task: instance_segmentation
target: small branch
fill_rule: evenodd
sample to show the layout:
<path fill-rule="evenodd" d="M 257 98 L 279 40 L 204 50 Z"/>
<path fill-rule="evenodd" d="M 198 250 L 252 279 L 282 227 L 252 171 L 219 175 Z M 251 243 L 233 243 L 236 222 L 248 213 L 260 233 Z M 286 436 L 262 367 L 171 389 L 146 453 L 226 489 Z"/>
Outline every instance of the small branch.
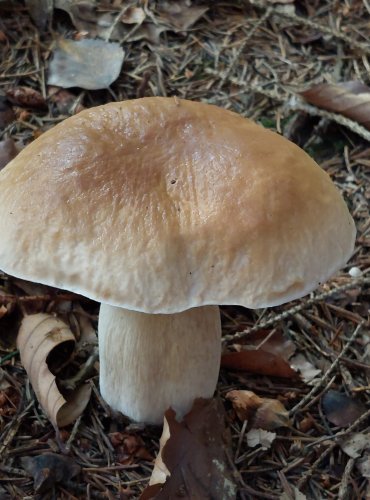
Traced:
<path fill-rule="evenodd" d="M 348 485 L 350 480 L 351 473 L 353 469 L 355 463 L 355 459 L 351 458 L 350 458 L 347 463 L 345 468 L 338 493 L 338 495 L 337 499 L 340 500 L 346 500 L 347 498 Z"/>
<path fill-rule="evenodd" d="M 233 343 L 248 336 L 256 331 L 270 327 L 281 321 L 298 313 L 314 304 L 318 303 L 337 294 L 338 293 L 343 292 L 360 285 L 370 284 L 370 278 L 361 277 L 357 279 L 354 279 L 350 282 L 317 295 L 285 311 L 257 324 L 247 330 L 224 336 L 222 340 L 225 344 Z"/>

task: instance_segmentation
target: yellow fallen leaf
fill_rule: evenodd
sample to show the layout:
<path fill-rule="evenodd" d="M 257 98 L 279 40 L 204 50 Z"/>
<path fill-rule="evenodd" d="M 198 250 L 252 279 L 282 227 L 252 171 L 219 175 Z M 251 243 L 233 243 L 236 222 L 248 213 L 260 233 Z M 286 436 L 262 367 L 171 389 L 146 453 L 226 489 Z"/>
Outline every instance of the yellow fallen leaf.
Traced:
<path fill-rule="evenodd" d="M 82 413 L 90 398 L 91 386 L 84 384 L 64 397 L 59 391 L 54 373 L 61 369 L 69 360 L 75 346 L 75 337 L 66 324 L 61 320 L 49 314 L 40 313 L 27 316 L 23 319 L 17 339 L 17 344 L 20 354 L 22 363 L 28 375 L 37 398 L 48 417 L 55 427 L 62 427 L 71 423 Z"/>

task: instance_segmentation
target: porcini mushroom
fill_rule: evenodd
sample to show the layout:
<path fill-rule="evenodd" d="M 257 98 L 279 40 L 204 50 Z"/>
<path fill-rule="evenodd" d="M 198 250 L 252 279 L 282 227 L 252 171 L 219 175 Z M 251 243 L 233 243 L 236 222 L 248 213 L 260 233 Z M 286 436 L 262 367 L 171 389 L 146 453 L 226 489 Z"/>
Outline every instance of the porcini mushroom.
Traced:
<path fill-rule="evenodd" d="M 109 104 L 84 111 L 68 119 L 42 135 L 21 152 L 0 174 L 0 268 L 15 276 L 73 291 L 101 302 L 99 325 L 101 394 L 111 406 L 137 421 L 160 423 L 165 410 L 171 405 L 180 416 L 187 411 L 195 397 L 211 397 L 215 388 L 219 371 L 221 331 L 218 304 L 237 304 L 252 308 L 278 305 L 307 294 L 342 267 L 352 253 L 355 235 L 354 223 L 339 192 L 327 174 L 296 145 L 232 112 L 205 104 L 171 98 L 154 97 Z"/>

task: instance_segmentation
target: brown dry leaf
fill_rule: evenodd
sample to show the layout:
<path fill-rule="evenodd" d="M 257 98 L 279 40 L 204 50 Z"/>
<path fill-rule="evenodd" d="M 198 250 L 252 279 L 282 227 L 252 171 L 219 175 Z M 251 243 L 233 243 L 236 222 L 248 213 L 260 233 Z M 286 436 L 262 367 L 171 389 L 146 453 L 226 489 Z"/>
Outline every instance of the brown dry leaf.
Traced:
<path fill-rule="evenodd" d="M 222 404 L 217 399 L 197 399 L 189 413 L 179 423 L 175 417 L 175 412 L 171 409 L 166 411 L 164 422 L 164 433 L 161 439 L 161 449 L 156 461 L 153 476 L 159 483 L 154 484 L 152 480 L 149 487 L 145 490 L 139 499 L 146 500 L 153 498 L 160 500 L 172 498 L 178 498 L 181 491 L 181 498 L 190 500 L 196 498 L 203 499 L 214 498 L 226 500 L 236 499 L 236 489 L 227 461 L 225 449 L 228 444 L 225 438 L 226 432 L 224 418 L 224 410 Z M 158 475 L 158 466 L 160 470 Z"/>
<path fill-rule="evenodd" d="M 65 399 L 59 391 L 54 373 L 67 364 L 75 345 L 75 338 L 67 325 L 59 319 L 49 314 L 40 313 L 27 316 L 23 319 L 17 339 L 17 344 L 20 354 L 22 363 L 28 375 L 38 400 L 51 421 L 55 427 L 62 427 L 71 423 L 83 412 L 90 398 L 91 387 L 85 384 L 68 394 Z"/>
<path fill-rule="evenodd" d="M 15 119 L 15 114 L 8 100 L 5 96 L 0 96 L 0 130 L 5 128 L 8 124 L 12 123 Z"/>
<path fill-rule="evenodd" d="M 41 93 L 37 91 L 32 88 L 23 86 L 19 86 L 7 90 L 6 94 L 10 102 L 19 106 L 34 108 L 38 108 L 45 109 L 47 105 L 45 100 Z"/>
<path fill-rule="evenodd" d="M 117 457 L 117 462 L 118 462 L 124 465 L 130 465 L 135 463 L 137 459 L 149 461 L 153 461 L 154 458 L 149 452 L 146 448 L 143 439 L 139 436 L 126 433 L 117 432 L 109 434 L 109 438 L 115 450 Z"/>
<path fill-rule="evenodd" d="M 234 390 L 227 393 L 225 397 L 230 400 L 237 415 L 240 420 L 248 420 L 249 424 L 249 427 L 270 430 L 290 425 L 289 414 L 282 403 L 279 400 L 267 398 L 262 398 L 251 391 L 243 390 Z"/>
<path fill-rule="evenodd" d="M 182 0 L 180 1 L 165 1 L 160 3 L 160 22 L 167 24 L 171 28 L 175 31 L 185 31 L 192 27 L 205 13 L 208 9 L 208 7 L 194 6 L 189 6 L 187 0 Z"/>
<path fill-rule="evenodd" d="M 294 353 L 295 349 L 293 342 L 283 336 L 281 332 L 277 331 L 274 332 L 262 331 L 249 336 L 242 345 L 233 345 L 238 352 L 228 352 L 223 355 L 221 361 L 221 367 L 228 369 L 246 371 L 250 373 L 287 378 L 298 378 L 298 374 L 293 370 L 288 361 L 289 357 Z"/>
<path fill-rule="evenodd" d="M 342 115 L 352 120 L 357 122 L 370 130 L 370 88 L 359 81 L 350 81 L 348 82 L 333 84 L 325 83 L 314 86 L 299 94 L 308 102 L 316 106 Z"/>
<path fill-rule="evenodd" d="M 361 403 L 343 393 L 337 392 L 339 391 L 330 390 L 322 397 L 322 405 L 324 413 L 327 419 L 336 426 L 343 427 L 350 425 L 362 415 L 366 410 L 365 406 Z"/>
<path fill-rule="evenodd" d="M 6 307 L 3 305 L 1 305 L 0 308 L 0 319 L 8 313 L 8 311 L 7 307 Z"/>
<path fill-rule="evenodd" d="M 116 43 L 109 43 L 102 40 L 95 39 L 84 39 L 79 41 L 75 41 L 67 39 L 60 39 L 53 53 L 53 57 L 49 65 L 48 84 L 64 88 L 77 87 L 90 90 L 103 89 L 109 87 L 118 77 L 120 73 L 124 58 L 124 50 Z"/>
<path fill-rule="evenodd" d="M 21 462 L 24 468 L 34 479 L 34 488 L 36 493 L 44 493 L 53 488 L 58 483 L 67 483 L 80 472 L 81 468 L 72 458 L 52 453 L 46 453 L 41 455 L 33 457 L 25 457 L 21 458 Z"/>

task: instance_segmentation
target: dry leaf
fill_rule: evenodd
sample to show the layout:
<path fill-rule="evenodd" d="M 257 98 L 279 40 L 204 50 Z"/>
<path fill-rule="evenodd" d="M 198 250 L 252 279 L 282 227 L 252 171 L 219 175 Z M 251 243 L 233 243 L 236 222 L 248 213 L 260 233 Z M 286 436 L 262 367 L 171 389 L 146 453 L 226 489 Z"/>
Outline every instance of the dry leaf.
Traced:
<path fill-rule="evenodd" d="M 0 96 L 0 130 L 5 128 L 8 124 L 12 123 L 15 119 L 15 114 L 9 102 L 5 96 Z"/>
<path fill-rule="evenodd" d="M 34 479 L 34 488 L 36 493 L 44 493 L 54 487 L 58 483 L 66 483 L 69 481 L 80 472 L 81 468 L 71 457 L 67 457 L 52 453 L 46 453 L 41 455 L 33 457 L 25 457 L 21 458 L 21 462 L 24 468 Z"/>
<path fill-rule="evenodd" d="M 251 447 L 255 447 L 261 445 L 262 449 L 266 450 L 270 448 L 272 444 L 276 437 L 276 433 L 267 431 L 259 428 L 260 429 L 252 429 L 246 434 L 248 446 Z"/>
<path fill-rule="evenodd" d="M 43 109 L 48 107 L 45 100 L 41 93 L 37 91 L 32 88 L 23 86 L 19 86 L 7 90 L 6 94 L 10 102 L 17 105 L 25 107 L 35 108 L 39 108 Z"/>
<path fill-rule="evenodd" d="M 306 384 L 310 385 L 315 383 L 315 378 L 321 374 L 321 370 L 317 368 L 305 359 L 302 354 L 299 354 L 290 360 L 290 365 L 295 371 L 299 373 L 302 379 Z"/>
<path fill-rule="evenodd" d="M 246 371 L 250 373 L 287 378 L 298 378 L 297 373 L 293 370 L 288 361 L 289 357 L 295 352 L 295 346 L 293 342 L 283 336 L 280 331 L 270 332 L 264 330 L 251 335 L 241 344 L 232 346 L 239 352 L 228 352 L 222 355 L 221 366 L 228 369 Z"/>
<path fill-rule="evenodd" d="M 357 122 L 370 130 L 370 88 L 359 81 L 350 81 L 348 82 L 333 84 L 325 83 L 314 86 L 299 94 L 308 102 L 316 106 L 342 115 L 352 120 Z"/>
<path fill-rule="evenodd" d="M 355 433 L 345 437 L 339 442 L 341 449 L 350 457 L 355 459 L 361 456 L 362 452 L 366 449 L 370 449 L 370 433 L 365 434 L 361 433 Z"/>
<path fill-rule="evenodd" d="M 74 87 L 79 87 L 84 89 L 93 90 L 107 88 L 117 79 L 120 73 L 124 58 L 124 50 L 116 43 L 109 43 L 102 40 L 87 39 L 76 41 L 65 39 L 60 39 L 56 48 L 53 52 L 53 57 L 49 65 L 49 69 L 48 84 L 65 88 Z"/>
<path fill-rule="evenodd" d="M 279 400 L 267 398 L 261 398 L 251 391 L 243 390 L 234 390 L 227 393 L 225 397 L 230 400 L 237 415 L 240 420 L 248 420 L 250 427 L 259 428 L 266 430 L 272 430 L 284 426 L 289 426 L 290 424 L 288 412 Z"/>
<path fill-rule="evenodd" d="M 59 391 L 54 373 L 67 363 L 73 351 L 75 344 L 75 338 L 67 325 L 63 321 L 48 314 L 40 313 L 27 316 L 23 319 L 17 340 L 17 345 L 19 349 L 22 363 L 27 373 L 38 400 L 51 421 L 55 427 L 62 427 L 71 423 L 83 412 L 90 398 L 91 387 L 85 384 L 68 394 L 67 401 Z"/>
<path fill-rule="evenodd" d="M 0 142 L 0 170 L 6 166 L 18 153 L 18 151 L 14 142 L 12 138 L 7 138 L 1 141 Z"/>
<path fill-rule="evenodd" d="M 332 390 L 330 390 L 322 397 L 322 406 L 327 419 L 336 426 L 343 427 L 350 425 L 362 415 L 367 410 L 361 402 L 357 401 L 343 393 Z"/>
<path fill-rule="evenodd" d="M 175 412 L 171 409 L 166 411 L 164 425 L 164 437 L 161 441 L 160 459 L 156 460 L 153 476 L 160 480 L 165 480 L 165 484 L 154 484 L 151 480 L 151 485 L 144 491 L 140 499 L 145 500 L 152 498 L 163 500 L 171 498 L 177 498 L 180 491 L 182 499 L 214 498 L 226 500 L 236 499 L 236 488 L 232 478 L 225 452 L 226 443 L 225 438 L 226 432 L 224 418 L 224 410 L 221 403 L 214 399 L 209 400 L 197 399 L 189 413 L 179 423 L 175 417 Z M 159 474 L 157 469 L 161 467 Z"/>
<path fill-rule="evenodd" d="M 109 438 L 115 450 L 116 457 L 116 461 L 124 465 L 130 465 L 136 463 L 137 459 L 149 461 L 153 461 L 153 457 L 146 448 L 143 439 L 139 436 L 126 433 L 117 432 L 109 434 Z"/>

